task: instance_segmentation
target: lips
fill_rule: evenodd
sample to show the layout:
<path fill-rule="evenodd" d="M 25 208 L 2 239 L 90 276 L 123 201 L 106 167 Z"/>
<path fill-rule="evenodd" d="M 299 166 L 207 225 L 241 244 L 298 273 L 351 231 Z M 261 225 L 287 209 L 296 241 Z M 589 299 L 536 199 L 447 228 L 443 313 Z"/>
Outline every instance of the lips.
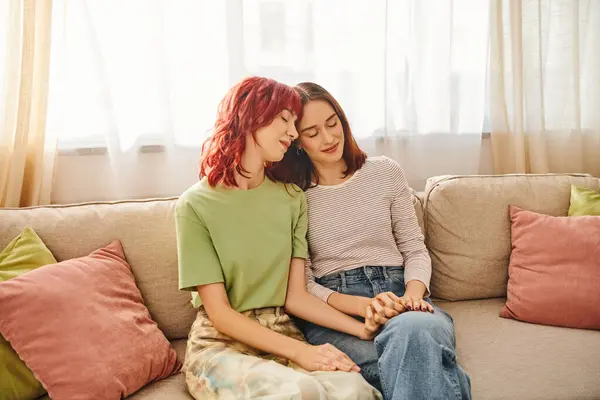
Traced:
<path fill-rule="evenodd" d="M 321 151 L 329 154 L 334 153 L 337 149 L 339 145 L 339 143 L 336 143 L 336 144 L 323 150 Z"/>
<path fill-rule="evenodd" d="M 286 150 L 290 147 L 291 143 L 290 142 L 280 141 L 280 143 L 284 146 Z"/>

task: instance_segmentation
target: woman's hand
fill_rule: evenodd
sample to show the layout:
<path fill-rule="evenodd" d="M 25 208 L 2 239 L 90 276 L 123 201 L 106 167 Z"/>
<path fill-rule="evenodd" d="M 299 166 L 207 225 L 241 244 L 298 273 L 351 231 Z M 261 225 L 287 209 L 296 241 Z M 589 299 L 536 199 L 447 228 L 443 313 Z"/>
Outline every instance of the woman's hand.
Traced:
<path fill-rule="evenodd" d="M 420 311 L 433 313 L 434 311 L 433 306 L 421 297 L 417 296 L 412 296 L 406 294 L 399 299 L 399 303 L 406 307 L 410 311 Z"/>
<path fill-rule="evenodd" d="M 365 332 L 360 338 L 364 340 L 372 340 L 379 332 L 382 326 L 390 319 L 408 310 L 407 308 L 400 303 L 398 297 L 392 292 L 379 293 L 374 299 L 371 299 L 367 305 L 365 313 Z"/>
<path fill-rule="evenodd" d="M 377 335 L 381 329 L 383 325 L 375 321 L 373 312 L 371 307 L 369 305 L 366 310 L 363 333 L 358 337 L 363 340 L 373 340 Z"/>
<path fill-rule="evenodd" d="M 390 319 L 408 310 L 405 305 L 401 304 L 399 301 L 399 297 L 392 292 L 379 293 L 373 300 L 372 298 L 369 305 L 373 313 L 373 321 L 380 325 L 383 325 Z"/>
<path fill-rule="evenodd" d="M 404 295 L 399 299 L 399 303 L 406 307 L 410 311 L 420 311 L 433 313 L 434 311 L 433 306 L 424 300 L 423 297 L 426 291 L 426 286 L 421 282 L 417 280 L 410 280 L 406 285 L 406 290 Z"/>
<path fill-rule="evenodd" d="M 294 362 L 301 367 L 308 371 L 334 371 L 338 370 L 348 372 L 360 372 L 360 368 L 344 353 L 331 344 L 327 344 L 315 346 L 306 344 L 292 360 Z"/>

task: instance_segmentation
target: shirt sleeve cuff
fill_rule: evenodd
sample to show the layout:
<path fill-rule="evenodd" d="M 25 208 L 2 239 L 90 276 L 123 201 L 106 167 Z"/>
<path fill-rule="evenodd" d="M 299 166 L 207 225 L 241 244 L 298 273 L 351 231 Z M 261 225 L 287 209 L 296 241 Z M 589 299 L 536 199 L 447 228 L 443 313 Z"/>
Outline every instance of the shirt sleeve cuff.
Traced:
<path fill-rule="evenodd" d="M 405 280 L 405 284 L 412 280 L 416 280 L 422 282 L 426 288 L 426 292 L 423 297 L 426 298 L 430 296 L 430 286 L 431 270 L 428 266 L 424 264 L 422 265 L 414 263 L 405 267 L 405 272 L 404 276 Z"/>
<path fill-rule="evenodd" d="M 207 279 L 192 281 L 193 283 L 189 281 L 185 282 L 179 282 L 179 290 L 186 291 L 196 291 L 198 286 L 201 286 L 209 284 L 218 283 L 224 283 L 223 279 L 219 277 L 216 277 L 212 279 Z"/>
<path fill-rule="evenodd" d="M 298 248 L 294 248 L 292 252 L 292 258 L 296 258 L 307 259 L 308 257 L 308 251 L 306 248 L 300 247 L 296 247 Z"/>
<path fill-rule="evenodd" d="M 312 285 L 309 289 L 309 293 L 322 300 L 322 301 L 327 302 L 330 295 L 336 292 L 332 290 L 321 285 L 315 284 L 316 285 Z"/>

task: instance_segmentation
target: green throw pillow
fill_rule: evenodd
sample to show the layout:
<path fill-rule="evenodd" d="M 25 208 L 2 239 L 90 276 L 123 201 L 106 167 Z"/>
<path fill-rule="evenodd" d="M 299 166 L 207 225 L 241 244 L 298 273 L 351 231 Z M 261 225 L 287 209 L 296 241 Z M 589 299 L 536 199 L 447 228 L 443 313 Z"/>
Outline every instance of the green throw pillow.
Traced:
<path fill-rule="evenodd" d="M 0 253 L 0 283 L 45 265 L 52 264 L 57 262 L 50 251 L 43 242 L 31 228 L 27 227 Z M 24 400 L 35 399 L 43 395 L 45 391 L 42 386 L 35 378 L 32 372 L 19 357 L 7 341 L 0 335 L 0 380 L 0 391 L 2 400 Z"/>
<path fill-rule="evenodd" d="M 570 216 L 600 216 L 600 193 L 594 190 L 571 185 L 571 189 L 570 206 L 568 214 Z"/>

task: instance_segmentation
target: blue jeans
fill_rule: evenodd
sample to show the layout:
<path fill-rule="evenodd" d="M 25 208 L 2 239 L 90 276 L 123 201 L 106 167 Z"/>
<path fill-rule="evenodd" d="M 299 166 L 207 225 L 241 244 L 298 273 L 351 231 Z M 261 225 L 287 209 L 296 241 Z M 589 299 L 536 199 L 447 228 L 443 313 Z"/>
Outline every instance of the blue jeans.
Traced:
<path fill-rule="evenodd" d="M 411 310 L 389 320 L 374 341 L 365 341 L 353 336 L 326 328 L 304 321 L 297 322 L 309 343 L 316 345 L 331 343 L 350 357 L 361 369 L 361 373 L 368 382 L 382 392 L 386 400 L 406 399 L 410 400 L 431 399 L 470 399 L 470 380 L 467 374 L 457 363 L 455 351 L 455 340 L 453 319 L 445 312 L 434 305 L 434 314 Z M 377 294 L 390 291 L 401 297 L 405 291 L 403 267 L 375 267 L 367 266 L 317 279 L 318 283 L 340 293 L 373 298 Z"/>

